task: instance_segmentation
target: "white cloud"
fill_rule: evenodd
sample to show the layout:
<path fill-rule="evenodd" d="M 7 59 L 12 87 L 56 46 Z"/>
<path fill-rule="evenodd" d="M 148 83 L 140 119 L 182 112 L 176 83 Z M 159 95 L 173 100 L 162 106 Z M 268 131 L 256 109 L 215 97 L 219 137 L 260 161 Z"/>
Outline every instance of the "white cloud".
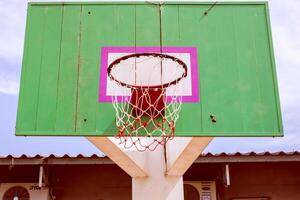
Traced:
<path fill-rule="evenodd" d="M 13 95 L 17 95 L 19 91 L 19 80 L 15 78 L 17 77 L 11 76 L 6 75 L 4 76 L 0 76 L 0 93 L 8 94 Z"/>
<path fill-rule="evenodd" d="M 289 0 L 284 3 L 278 0 L 271 0 L 270 3 L 270 8 L 272 28 L 274 45 L 278 76 L 280 81 L 285 81 L 281 85 L 284 90 L 292 87 L 300 93 L 300 88 L 297 83 L 300 76 L 300 61 L 299 57 L 300 53 L 300 41 L 299 37 L 300 33 L 300 0 Z M 300 94 L 294 92 L 289 90 L 290 91 L 283 91 L 284 94 L 288 93 L 294 96 L 299 96 Z"/>
<path fill-rule="evenodd" d="M 21 63 L 23 44 L 24 35 L 25 31 L 26 7 L 26 1 L 14 1 L 16 0 L 11 1 L 1 0 L 0 3 L 0 22 L 1 26 L 0 37 L 0 57 L 9 60 L 19 60 L 19 63 Z"/>
<path fill-rule="evenodd" d="M 262 145 L 267 148 L 268 148 L 276 146 L 279 147 L 283 147 L 288 145 L 293 146 L 300 146 L 300 144 L 299 135 L 297 134 L 287 134 L 285 137 L 279 138 L 274 139 L 267 142 Z"/>
<path fill-rule="evenodd" d="M 0 93 L 12 95 L 17 95 L 19 90 L 19 69 L 21 65 L 22 57 L 23 42 L 25 29 L 26 7 L 26 1 L 18 1 L 14 0 L 10 1 L 3 0 L 5 1 L 0 1 L 0 24 L 1 28 L 0 35 Z"/>

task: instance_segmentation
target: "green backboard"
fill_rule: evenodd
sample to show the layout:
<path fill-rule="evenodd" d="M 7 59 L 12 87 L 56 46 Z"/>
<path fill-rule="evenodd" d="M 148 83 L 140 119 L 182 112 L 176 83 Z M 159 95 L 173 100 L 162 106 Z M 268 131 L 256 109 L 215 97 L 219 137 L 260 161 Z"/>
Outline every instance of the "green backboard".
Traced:
<path fill-rule="evenodd" d="M 176 126 L 175 136 L 283 136 L 282 126 L 270 25 L 267 2 L 232 3 L 224 2 L 215 4 L 199 2 L 189 3 L 166 3 L 159 5 L 148 3 L 98 3 L 29 3 L 27 21 L 17 121 L 16 135 L 50 135 L 73 136 L 112 136 L 116 134 L 115 111 L 111 102 L 111 83 L 107 76 L 107 68 L 110 62 L 119 56 L 137 53 L 162 51 L 167 54 L 175 55 L 186 62 L 189 74 L 182 86 L 182 106 Z M 119 96 L 129 95 L 120 92 Z"/>

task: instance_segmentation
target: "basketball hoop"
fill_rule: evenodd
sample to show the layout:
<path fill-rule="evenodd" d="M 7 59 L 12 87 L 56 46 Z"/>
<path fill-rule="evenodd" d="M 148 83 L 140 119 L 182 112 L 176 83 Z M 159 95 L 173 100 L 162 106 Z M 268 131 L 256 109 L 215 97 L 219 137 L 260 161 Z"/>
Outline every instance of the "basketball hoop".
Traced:
<path fill-rule="evenodd" d="M 187 66 L 182 60 L 170 55 L 159 53 L 136 53 L 121 57 L 115 60 L 107 68 L 108 76 L 118 87 L 116 93 L 112 95 L 112 103 L 116 113 L 116 124 L 118 131 L 116 136 L 124 147 L 128 149 L 134 147 L 139 151 L 151 150 L 152 152 L 159 145 L 164 145 L 169 140 L 174 137 L 176 121 L 179 117 L 182 101 L 182 96 L 176 95 L 176 91 L 181 80 L 187 76 Z M 119 97 L 120 89 L 124 95 Z"/>

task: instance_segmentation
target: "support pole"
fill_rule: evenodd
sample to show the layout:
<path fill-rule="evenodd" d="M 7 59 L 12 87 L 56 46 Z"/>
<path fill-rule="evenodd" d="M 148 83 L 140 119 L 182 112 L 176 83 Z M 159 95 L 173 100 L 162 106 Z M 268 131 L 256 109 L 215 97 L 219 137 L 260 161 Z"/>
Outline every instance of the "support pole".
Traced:
<path fill-rule="evenodd" d="M 184 138 L 174 138 L 174 140 L 167 143 L 167 153 L 166 151 L 168 163 L 167 164 L 167 174 L 169 175 L 178 176 L 182 176 L 188 169 L 197 158 L 204 150 L 211 141 L 212 141 L 213 137 L 188 137 Z"/>
<path fill-rule="evenodd" d="M 166 148 L 164 146 L 160 146 L 154 151 L 146 151 L 142 153 L 137 151 L 120 149 L 120 148 L 112 138 L 111 139 L 102 137 L 88 137 L 87 139 L 91 142 L 104 153 L 120 167 L 132 177 L 132 199 L 135 200 L 182 200 L 184 199 L 183 180 L 183 175 L 187 169 L 191 166 L 194 161 L 205 148 L 213 138 L 209 137 L 197 137 L 175 138 L 167 143 Z"/>
<path fill-rule="evenodd" d="M 165 171 L 166 173 L 165 155 L 163 146 L 157 148 L 154 152 L 148 152 L 147 157 L 148 157 L 147 168 L 148 178 L 132 178 L 132 199 L 135 200 L 177 200 L 184 200 L 183 187 L 183 180 L 182 176 L 166 176 Z"/>
<path fill-rule="evenodd" d="M 138 178 L 142 177 L 146 177 L 147 175 L 146 173 L 139 164 L 125 152 L 120 149 L 116 144 L 112 142 L 112 140 L 107 137 L 87 137 L 88 140 L 104 153 L 112 160 L 121 168 L 132 177 Z M 139 156 L 141 155 L 136 155 Z"/>

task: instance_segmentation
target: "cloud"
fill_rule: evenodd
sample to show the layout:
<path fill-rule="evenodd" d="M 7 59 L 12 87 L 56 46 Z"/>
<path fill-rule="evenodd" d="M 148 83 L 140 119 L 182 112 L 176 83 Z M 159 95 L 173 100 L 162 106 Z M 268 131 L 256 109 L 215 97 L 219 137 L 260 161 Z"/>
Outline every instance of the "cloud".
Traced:
<path fill-rule="evenodd" d="M 20 60 L 21 63 L 24 35 L 25 31 L 26 7 L 26 1 L 9 1 L 3 0 L 5 1 L 0 1 L 0 23 L 1 27 L 0 36 L 0 57 L 6 60 Z"/>
<path fill-rule="evenodd" d="M 13 95 L 17 95 L 19 90 L 19 79 L 20 73 L 19 73 L 22 60 L 22 53 L 25 28 L 26 8 L 26 1 L 19 2 L 15 0 L 9 1 L 3 0 L 5 1 L 0 1 L 0 27 L 1 25 L 0 37 L 0 93 L 4 94 Z"/>
<path fill-rule="evenodd" d="M 4 57 L 3 59 L 0 55 L 0 94 L 17 95 L 19 91 L 19 86 L 20 68 L 21 64 L 18 64 L 18 61 L 12 60 L 6 61 Z"/>
<path fill-rule="evenodd" d="M 12 95 L 17 95 L 19 91 L 19 80 L 16 80 L 16 78 L 12 76 L 7 76 L 8 75 L 4 76 L 0 76 L 0 93 L 2 93 Z"/>
<path fill-rule="evenodd" d="M 300 42 L 299 38 L 300 32 L 300 21 L 299 23 L 300 14 L 299 10 L 300 6 L 300 1 L 294 0 L 286 1 L 286 3 L 282 3 L 282 1 L 276 0 L 271 0 L 270 3 L 270 8 L 273 37 L 274 44 L 275 56 L 277 67 L 277 72 L 279 81 L 279 85 L 283 108 L 287 105 L 293 104 L 297 104 L 300 100 L 300 89 L 299 85 L 300 69 L 300 61 L 299 57 L 300 53 Z"/>

